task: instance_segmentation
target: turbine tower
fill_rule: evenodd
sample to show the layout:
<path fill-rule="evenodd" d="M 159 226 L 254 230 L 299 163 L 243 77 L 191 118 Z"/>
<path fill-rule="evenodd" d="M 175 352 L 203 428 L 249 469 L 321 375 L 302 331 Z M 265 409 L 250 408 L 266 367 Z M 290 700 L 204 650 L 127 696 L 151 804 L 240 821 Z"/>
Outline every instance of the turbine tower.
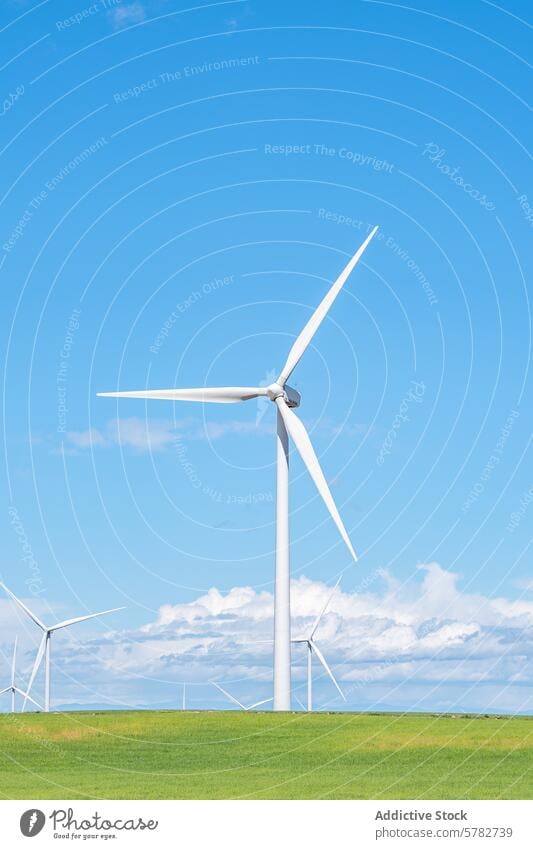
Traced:
<path fill-rule="evenodd" d="M 28 694 L 22 691 L 16 684 L 16 666 L 17 644 L 18 638 L 15 638 L 11 668 L 11 682 L 9 686 L 0 691 L 0 696 L 11 691 L 11 712 L 15 713 L 15 696 L 17 693 L 26 699 L 26 698 L 30 701 L 40 710 L 43 708 Z"/>
<path fill-rule="evenodd" d="M 327 609 L 340 582 L 342 576 L 340 576 L 335 585 L 327 600 L 307 635 L 292 640 L 292 643 L 299 644 L 305 644 L 307 647 L 307 711 L 312 712 L 312 667 L 313 653 L 315 654 L 345 702 L 346 698 L 332 672 L 314 638 L 314 636 L 322 618 Z"/>
<path fill-rule="evenodd" d="M 68 627 L 74 624 L 124 609 L 122 607 L 82 616 L 60 622 L 52 626 L 47 626 L 19 599 L 1 582 L 0 585 L 8 595 L 41 630 L 43 634 L 37 653 L 24 701 L 22 709 L 24 711 L 35 678 L 44 656 L 45 660 L 45 700 L 44 709 L 48 713 L 50 709 L 50 677 L 51 655 L 51 638 L 53 633 L 61 628 Z"/>
<path fill-rule="evenodd" d="M 240 708 L 245 711 L 250 711 L 264 704 L 266 704 L 272 701 L 272 698 L 261 700 L 250 705 L 246 706 L 234 697 L 228 692 L 224 689 L 218 684 L 214 682 L 214 686 L 225 696 L 232 702 Z"/>
<path fill-rule="evenodd" d="M 288 438 L 292 439 L 354 560 L 357 558 L 330 491 L 305 427 L 292 410 L 300 405 L 300 395 L 287 382 L 352 271 L 377 231 L 375 226 L 325 296 L 293 344 L 284 367 L 276 381 L 267 387 L 253 387 L 181 388 L 98 393 L 99 396 L 186 401 L 209 403 L 236 403 L 262 397 L 270 399 L 277 406 L 277 425 L 276 452 L 277 456 L 275 570 L 274 629 L 274 711 L 291 710 L 290 652 L 291 648 L 290 619 L 289 513 L 288 489 L 289 485 L 289 467 Z"/>

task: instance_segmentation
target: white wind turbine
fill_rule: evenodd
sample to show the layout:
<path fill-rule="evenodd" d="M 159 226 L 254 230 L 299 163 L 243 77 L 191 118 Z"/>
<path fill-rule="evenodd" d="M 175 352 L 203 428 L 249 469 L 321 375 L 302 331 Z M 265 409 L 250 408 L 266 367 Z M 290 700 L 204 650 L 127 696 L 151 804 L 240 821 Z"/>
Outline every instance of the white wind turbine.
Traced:
<path fill-rule="evenodd" d="M 300 405 L 300 395 L 287 382 L 350 274 L 378 229 L 374 227 L 325 296 L 293 344 L 283 369 L 275 382 L 266 387 L 248 387 L 184 388 L 98 393 L 99 396 L 189 401 L 209 403 L 235 403 L 265 396 L 277 405 L 277 475 L 276 498 L 276 553 L 274 615 L 274 710 L 291 710 L 290 654 L 291 646 L 290 621 L 290 569 L 289 564 L 288 439 L 290 435 L 353 558 L 357 557 L 336 506 L 305 427 L 292 410 Z"/>
<path fill-rule="evenodd" d="M 26 614 L 42 631 L 43 635 L 39 646 L 29 682 L 22 709 L 24 711 L 26 704 L 26 700 L 30 698 L 29 694 L 34 682 L 37 673 L 44 656 L 45 660 L 45 699 L 44 710 L 49 713 L 50 707 L 50 677 L 51 655 L 51 637 L 54 632 L 62 628 L 70 626 L 77 623 L 124 609 L 122 607 L 82 616 L 60 622 L 52 626 L 47 626 L 19 599 L 1 582 L 0 585 L 8 595 Z"/>
<path fill-rule="evenodd" d="M 307 647 L 307 711 L 312 712 L 312 667 L 313 653 L 315 654 L 345 702 L 346 698 L 332 672 L 314 638 L 316 632 L 322 618 L 327 609 L 340 582 L 342 576 L 340 576 L 308 633 L 304 636 L 291 640 L 296 644 L 305 644 Z"/>
<path fill-rule="evenodd" d="M 11 691 L 11 712 L 15 713 L 15 697 L 17 693 L 21 696 L 30 701 L 40 710 L 43 708 L 28 694 L 22 691 L 16 684 L 16 666 L 17 644 L 18 638 L 15 638 L 11 668 L 11 682 L 9 686 L 0 691 L 0 696 Z"/>
<path fill-rule="evenodd" d="M 213 682 L 215 687 L 232 702 L 245 711 L 250 711 L 262 705 L 272 702 L 272 698 L 261 700 L 250 705 L 246 706 L 224 689 L 217 683 Z"/>

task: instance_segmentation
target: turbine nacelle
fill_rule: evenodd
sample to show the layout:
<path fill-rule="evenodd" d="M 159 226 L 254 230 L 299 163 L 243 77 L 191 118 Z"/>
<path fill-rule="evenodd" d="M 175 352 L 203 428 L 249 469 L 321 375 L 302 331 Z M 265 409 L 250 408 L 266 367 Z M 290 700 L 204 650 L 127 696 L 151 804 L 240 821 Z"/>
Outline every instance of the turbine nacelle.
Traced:
<path fill-rule="evenodd" d="M 287 385 L 282 386 L 282 385 L 276 382 L 268 386 L 266 390 L 266 393 L 269 399 L 274 402 L 280 397 L 284 399 L 288 407 L 292 408 L 296 408 L 300 406 L 301 396 L 295 389 Z"/>

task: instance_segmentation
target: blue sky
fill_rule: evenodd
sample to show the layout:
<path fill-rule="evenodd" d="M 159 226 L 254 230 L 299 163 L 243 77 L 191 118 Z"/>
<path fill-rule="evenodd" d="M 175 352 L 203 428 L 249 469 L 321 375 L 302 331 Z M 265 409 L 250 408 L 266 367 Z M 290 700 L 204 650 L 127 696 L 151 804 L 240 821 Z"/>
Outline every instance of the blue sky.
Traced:
<path fill-rule="evenodd" d="M 57 702 L 163 704 L 187 680 L 199 706 L 219 704 L 208 681 L 230 681 L 242 696 L 269 692 L 269 649 L 249 649 L 246 639 L 268 640 L 273 572 L 274 416 L 262 403 L 210 407 L 96 398 L 96 391 L 270 382 L 282 366 L 291 342 L 371 226 L 381 228 L 291 379 L 302 396 L 301 413 L 361 560 L 354 566 L 297 456 L 291 459 L 292 561 L 297 625 L 304 624 L 343 569 L 342 594 L 324 626 L 324 647 L 350 692 L 350 707 L 530 710 L 533 608 L 531 569 L 531 279 L 533 210 L 530 155 L 531 15 L 526 2 L 448 4 L 443 17 L 425 0 L 409 7 L 395 2 L 173 4 L 166 2 L 11 2 L 2 8 L 1 240 L 4 457 L 2 580 L 49 619 L 125 604 L 116 618 L 57 639 Z M 14 627 L 24 640 L 21 673 L 29 669 L 37 635 L 2 601 L 2 665 L 5 675 Z M 84 662 L 90 692 L 81 693 L 76 664 Z M 318 681 L 321 704 L 334 697 L 325 681 Z M 304 670 L 295 654 L 294 673 L 299 681 Z M 442 608 L 432 599 L 444 587 Z"/>

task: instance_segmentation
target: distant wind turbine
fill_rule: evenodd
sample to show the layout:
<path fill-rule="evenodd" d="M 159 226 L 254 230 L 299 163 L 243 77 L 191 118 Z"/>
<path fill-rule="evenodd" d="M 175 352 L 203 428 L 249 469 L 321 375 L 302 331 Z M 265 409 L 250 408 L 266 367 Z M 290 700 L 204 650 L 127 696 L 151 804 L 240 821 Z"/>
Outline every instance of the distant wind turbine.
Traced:
<path fill-rule="evenodd" d="M 100 396 L 214 403 L 236 403 L 257 398 L 267 398 L 277 406 L 277 484 L 276 507 L 276 552 L 274 618 L 274 685 L 273 710 L 291 710 L 291 675 L 290 592 L 288 475 L 289 469 L 288 436 L 293 440 L 353 559 L 357 557 L 339 513 L 305 427 L 293 411 L 300 403 L 300 394 L 288 385 L 287 381 L 309 345 L 349 276 L 379 228 L 374 227 L 325 296 L 293 344 L 284 367 L 276 380 L 268 386 L 256 387 L 179 388 L 98 393 Z"/>
<path fill-rule="evenodd" d="M 11 691 L 11 712 L 15 713 L 15 696 L 17 693 L 25 699 L 27 698 L 30 701 L 40 710 L 42 710 L 42 706 L 37 703 L 30 695 L 22 691 L 16 684 L 16 664 L 17 646 L 18 638 L 15 638 L 11 668 L 11 682 L 9 686 L 0 691 L 0 696 Z"/>
<path fill-rule="evenodd" d="M 225 696 L 232 702 L 240 708 L 245 711 L 250 711 L 262 705 L 267 703 L 272 702 L 272 698 L 265 699 L 254 703 L 250 705 L 246 706 L 224 689 L 218 684 L 214 682 L 214 686 Z"/>
<path fill-rule="evenodd" d="M 312 712 L 312 662 L 314 653 L 317 657 L 345 702 L 346 699 L 332 672 L 314 638 L 316 632 L 322 618 L 327 609 L 340 582 L 342 574 L 337 581 L 332 591 L 328 597 L 323 607 L 308 633 L 304 636 L 291 640 L 296 644 L 305 644 L 307 647 L 307 711 Z"/>
<path fill-rule="evenodd" d="M 50 677 L 51 655 L 51 638 L 54 631 L 84 621 L 124 609 L 123 607 L 107 610 L 97 613 L 86 615 L 63 621 L 52 626 L 47 626 L 19 599 L 1 582 L 0 585 L 8 595 L 43 632 L 30 678 L 22 709 L 24 711 L 35 678 L 44 656 L 45 660 L 45 701 L 44 710 L 49 713 L 50 708 Z"/>

